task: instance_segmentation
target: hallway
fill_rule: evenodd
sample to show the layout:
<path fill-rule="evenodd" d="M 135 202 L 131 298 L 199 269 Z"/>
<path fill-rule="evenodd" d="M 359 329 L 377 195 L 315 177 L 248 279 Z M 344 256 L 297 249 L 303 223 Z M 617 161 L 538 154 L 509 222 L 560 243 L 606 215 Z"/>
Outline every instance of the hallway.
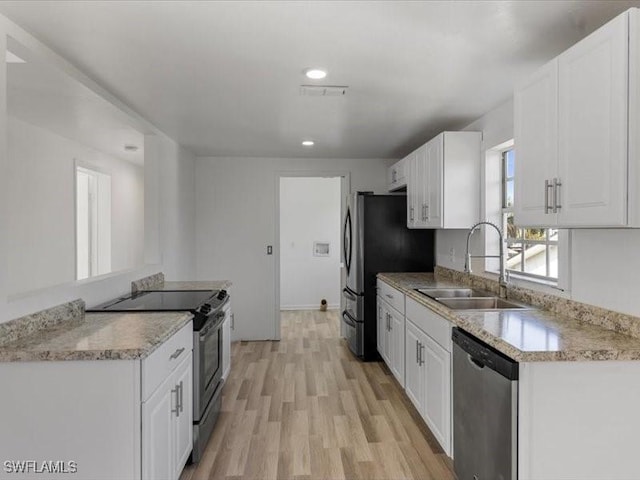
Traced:
<path fill-rule="evenodd" d="M 223 393 L 223 411 L 198 468 L 187 466 L 180 480 L 299 479 L 379 479 L 454 480 L 450 463 L 399 386 L 381 362 L 364 363 L 354 358 L 339 335 L 338 311 L 282 311 L 282 340 L 278 342 L 239 342 L 232 346 L 232 369 Z"/>

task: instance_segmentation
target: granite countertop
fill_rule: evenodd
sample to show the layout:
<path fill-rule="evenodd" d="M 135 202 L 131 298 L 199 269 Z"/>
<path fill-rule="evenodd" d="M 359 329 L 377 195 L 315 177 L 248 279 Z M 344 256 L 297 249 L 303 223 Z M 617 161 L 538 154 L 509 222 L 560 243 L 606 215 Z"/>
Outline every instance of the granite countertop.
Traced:
<path fill-rule="evenodd" d="M 175 333 L 191 321 L 191 313 L 170 313 L 89 313 L 61 322 L 56 325 L 39 330 L 0 346 L 0 362 L 31 361 L 92 360 L 132 360 L 145 358 Z"/>
<path fill-rule="evenodd" d="M 454 311 L 414 290 L 416 288 L 451 287 L 467 287 L 450 281 L 436 279 L 432 273 L 381 273 L 377 277 L 401 291 L 407 296 L 451 321 L 455 325 L 474 335 L 506 355 L 520 362 L 615 360 L 640 360 L 640 339 L 566 316 L 544 310 L 500 311 Z"/>

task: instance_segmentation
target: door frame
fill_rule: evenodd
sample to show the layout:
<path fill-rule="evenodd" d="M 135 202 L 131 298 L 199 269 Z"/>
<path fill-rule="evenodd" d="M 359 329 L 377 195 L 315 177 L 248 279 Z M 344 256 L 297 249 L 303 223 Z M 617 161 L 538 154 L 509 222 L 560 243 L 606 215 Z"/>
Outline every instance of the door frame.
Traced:
<path fill-rule="evenodd" d="M 281 258 L 280 251 L 280 180 L 283 178 L 341 178 L 341 187 L 340 191 L 341 199 L 341 214 L 340 227 L 342 231 L 342 219 L 345 216 L 347 196 L 351 193 L 351 172 L 347 170 L 306 170 L 304 171 L 279 171 L 275 173 L 275 223 L 274 221 L 275 229 L 273 252 L 275 265 L 274 266 L 275 275 L 274 282 L 275 299 L 274 304 L 275 309 L 273 338 L 276 340 L 281 340 L 280 301 L 280 289 L 281 273 L 280 262 Z M 340 292 L 344 286 L 344 267 L 341 257 L 341 279 Z M 339 251 L 342 258 L 343 239 L 341 234 Z"/>

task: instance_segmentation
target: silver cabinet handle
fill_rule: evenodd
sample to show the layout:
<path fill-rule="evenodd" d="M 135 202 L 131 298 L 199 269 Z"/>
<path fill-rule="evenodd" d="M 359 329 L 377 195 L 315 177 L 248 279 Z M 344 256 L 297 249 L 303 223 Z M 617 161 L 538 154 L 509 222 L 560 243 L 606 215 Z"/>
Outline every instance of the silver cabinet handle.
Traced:
<path fill-rule="evenodd" d="M 392 183 L 396 183 L 397 179 L 397 173 L 396 169 L 393 169 L 392 172 Z"/>
<path fill-rule="evenodd" d="M 553 181 L 553 213 L 557 213 L 562 207 L 559 201 L 560 197 L 560 188 L 562 184 L 559 178 L 554 178 Z"/>
<path fill-rule="evenodd" d="M 420 361 L 419 365 L 421 366 L 424 365 L 425 362 L 424 361 L 423 354 L 425 346 L 424 345 L 420 343 Z"/>
<path fill-rule="evenodd" d="M 413 222 L 414 220 L 414 207 L 412 206 L 410 206 L 410 221 Z"/>
<path fill-rule="evenodd" d="M 552 207 L 549 202 L 549 196 L 550 198 L 549 192 L 552 187 L 552 185 L 550 181 L 545 179 L 544 205 L 544 213 L 546 214 L 550 213 Z"/>
<path fill-rule="evenodd" d="M 391 323 L 392 317 L 390 313 L 389 315 L 389 331 L 393 330 L 392 329 L 392 321 Z"/>
<path fill-rule="evenodd" d="M 425 221 L 429 221 L 429 205 L 425 204 Z"/>
<path fill-rule="evenodd" d="M 173 360 L 178 358 L 185 350 L 185 347 L 177 349 L 170 357 L 170 360 Z"/>
<path fill-rule="evenodd" d="M 176 388 L 171 390 L 172 395 L 174 392 L 176 395 L 176 408 L 171 410 L 171 412 L 176 414 L 176 417 L 179 417 L 180 410 L 179 391 L 179 385 L 176 385 Z"/>
<path fill-rule="evenodd" d="M 385 294 L 386 297 L 390 299 L 393 299 L 394 297 L 393 295 L 389 294 Z"/>
<path fill-rule="evenodd" d="M 419 366 L 420 362 L 420 355 L 419 342 L 420 341 L 416 340 L 416 362 Z"/>
<path fill-rule="evenodd" d="M 235 317 L 233 313 L 231 315 L 231 323 L 230 328 L 231 330 L 235 330 Z"/>
<path fill-rule="evenodd" d="M 184 408 L 183 395 L 184 390 L 183 385 L 183 381 L 180 381 L 179 388 L 179 406 L 180 412 L 183 412 Z"/>
<path fill-rule="evenodd" d="M 387 331 L 390 331 L 390 317 L 389 313 L 386 313 L 385 315 L 387 323 Z"/>

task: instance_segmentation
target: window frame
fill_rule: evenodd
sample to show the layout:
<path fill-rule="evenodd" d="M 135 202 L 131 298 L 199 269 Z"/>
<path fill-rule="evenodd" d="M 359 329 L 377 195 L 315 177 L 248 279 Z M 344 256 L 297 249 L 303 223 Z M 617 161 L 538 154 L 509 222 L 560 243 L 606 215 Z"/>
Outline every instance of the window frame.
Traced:
<path fill-rule="evenodd" d="M 112 197 L 111 172 L 85 161 L 74 159 L 74 205 L 75 229 L 74 235 L 75 281 L 81 281 L 97 277 L 104 274 L 111 273 L 111 207 Z M 91 179 L 88 194 L 88 202 L 80 198 L 78 179 L 79 172 Z M 88 206 L 87 236 L 83 235 L 81 241 L 80 219 L 79 210 L 81 203 Z M 86 243 L 88 247 L 87 252 L 87 258 L 83 261 L 87 267 L 86 275 L 80 275 L 80 243 Z"/>
<path fill-rule="evenodd" d="M 510 151 L 516 152 L 516 145 L 512 142 L 508 142 L 508 144 L 494 150 L 499 154 L 500 168 L 500 206 L 501 226 L 503 231 L 506 248 L 504 262 L 508 261 L 507 254 L 512 245 L 520 245 L 520 270 L 515 270 L 506 266 L 507 273 L 511 277 L 546 285 L 561 289 L 562 261 L 561 252 L 567 250 L 568 243 L 559 229 L 547 228 L 537 228 L 534 230 L 544 230 L 544 239 L 529 239 L 525 238 L 526 227 L 520 227 L 514 224 L 517 230 L 516 237 L 509 234 L 508 217 L 514 215 L 515 198 L 512 199 L 512 203 L 508 206 L 508 182 L 515 182 L 515 170 L 512 176 L 508 176 L 507 155 Z M 555 247 L 557 252 L 557 278 L 550 275 L 542 275 L 524 271 L 526 263 L 526 250 L 534 245 L 545 245 L 545 273 L 550 274 L 551 247 Z M 555 240 L 550 239 L 551 231 L 555 231 Z M 518 160 L 514 158 L 514 162 Z"/>

